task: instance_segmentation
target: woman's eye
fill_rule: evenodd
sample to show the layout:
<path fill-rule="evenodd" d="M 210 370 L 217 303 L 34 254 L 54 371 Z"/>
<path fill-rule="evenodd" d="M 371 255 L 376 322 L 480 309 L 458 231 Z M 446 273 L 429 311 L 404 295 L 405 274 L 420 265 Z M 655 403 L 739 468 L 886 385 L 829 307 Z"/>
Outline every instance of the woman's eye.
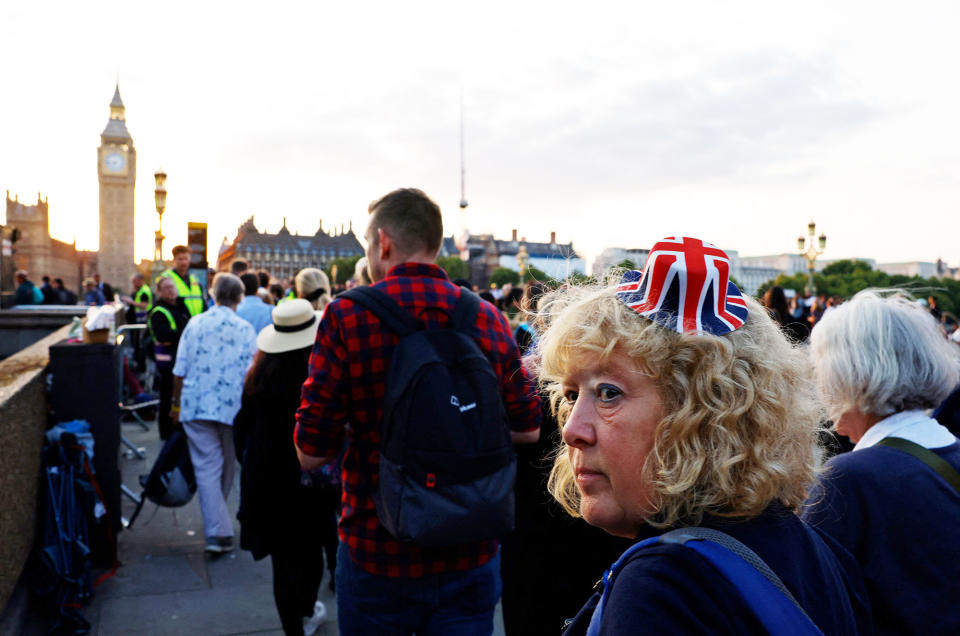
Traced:
<path fill-rule="evenodd" d="M 597 387 L 597 397 L 602 402 L 611 402 L 621 395 L 621 391 L 615 387 L 610 385 L 601 385 Z"/>
<path fill-rule="evenodd" d="M 571 404 L 575 403 L 579 392 L 573 391 L 566 391 L 564 394 L 564 398 L 567 402 Z"/>

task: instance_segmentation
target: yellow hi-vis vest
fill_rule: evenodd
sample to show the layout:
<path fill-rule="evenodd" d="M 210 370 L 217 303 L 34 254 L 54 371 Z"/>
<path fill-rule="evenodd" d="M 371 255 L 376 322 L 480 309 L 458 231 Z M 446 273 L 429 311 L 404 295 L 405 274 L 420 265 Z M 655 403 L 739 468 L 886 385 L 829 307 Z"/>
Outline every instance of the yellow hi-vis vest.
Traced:
<path fill-rule="evenodd" d="M 136 318 L 138 323 L 142 323 L 146 322 L 148 313 L 153 306 L 153 295 L 149 285 L 143 284 L 136 293 L 134 297 L 134 302 L 140 303 L 144 301 L 147 305 L 146 309 L 136 308 Z"/>
<path fill-rule="evenodd" d="M 168 269 L 160 276 L 171 278 L 177 286 L 179 296 L 183 298 L 186 307 L 191 317 L 198 315 L 204 311 L 204 304 L 202 290 L 195 276 L 191 274 L 189 275 L 190 283 L 189 287 L 177 273 L 172 269 Z"/>

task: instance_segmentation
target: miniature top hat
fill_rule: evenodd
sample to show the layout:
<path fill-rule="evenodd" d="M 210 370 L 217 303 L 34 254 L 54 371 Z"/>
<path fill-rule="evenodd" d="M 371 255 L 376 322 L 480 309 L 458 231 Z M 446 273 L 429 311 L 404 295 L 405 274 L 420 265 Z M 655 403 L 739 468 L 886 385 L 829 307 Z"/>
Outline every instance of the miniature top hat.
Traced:
<path fill-rule="evenodd" d="M 651 250 L 643 272 L 632 270 L 625 273 L 616 291 L 617 297 L 631 309 L 641 315 L 679 333 L 709 334 L 720 336 L 730 333 L 744 324 L 748 314 L 746 303 L 740 290 L 729 279 L 730 261 L 727 254 L 712 244 L 691 237 L 668 237 L 656 243 Z"/>

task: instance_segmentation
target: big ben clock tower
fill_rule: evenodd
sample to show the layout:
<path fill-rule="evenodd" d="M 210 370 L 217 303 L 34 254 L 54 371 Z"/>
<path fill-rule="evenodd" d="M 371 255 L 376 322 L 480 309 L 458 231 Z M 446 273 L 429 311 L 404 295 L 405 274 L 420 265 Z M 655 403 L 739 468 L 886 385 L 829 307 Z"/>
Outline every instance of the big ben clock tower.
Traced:
<path fill-rule="evenodd" d="M 98 270 L 103 280 L 120 289 L 125 289 L 134 270 L 134 191 L 136 176 L 136 154 L 131 137 L 125 125 L 125 109 L 117 86 L 110 107 L 110 118 L 101 136 L 101 144 L 98 150 L 99 199 L 100 205 Z"/>

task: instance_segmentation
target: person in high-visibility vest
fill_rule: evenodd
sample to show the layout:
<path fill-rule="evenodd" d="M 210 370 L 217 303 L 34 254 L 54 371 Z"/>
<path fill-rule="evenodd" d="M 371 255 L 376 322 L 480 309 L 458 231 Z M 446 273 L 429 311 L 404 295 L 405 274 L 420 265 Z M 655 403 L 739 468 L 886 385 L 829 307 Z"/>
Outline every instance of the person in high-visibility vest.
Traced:
<path fill-rule="evenodd" d="M 153 307 L 153 293 L 149 285 L 145 281 L 145 277 L 139 272 L 132 276 L 131 282 L 133 291 L 131 296 L 122 296 L 121 300 L 133 309 L 135 322 L 141 324 L 146 322 L 148 312 Z M 128 310 L 128 321 L 131 315 Z"/>
<path fill-rule="evenodd" d="M 175 280 L 169 277 L 160 277 L 157 284 L 157 304 L 150 310 L 147 323 L 149 332 L 154 342 L 154 356 L 160 381 L 158 423 L 160 438 L 164 441 L 171 436 L 175 428 L 171 415 L 171 408 L 173 389 L 173 369 L 180 337 L 191 316 L 179 296 Z"/>
<path fill-rule="evenodd" d="M 190 257 L 191 253 L 190 248 L 184 245 L 178 245 L 173 248 L 174 266 L 163 272 L 159 277 L 167 277 L 172 279 L 176 285 L 178 292 L 191 316 L 195 316 L 203 312 L 205 308 L 205 304 L 203 296 L 203 290 L 195 276 L 189 273 Z"/>

